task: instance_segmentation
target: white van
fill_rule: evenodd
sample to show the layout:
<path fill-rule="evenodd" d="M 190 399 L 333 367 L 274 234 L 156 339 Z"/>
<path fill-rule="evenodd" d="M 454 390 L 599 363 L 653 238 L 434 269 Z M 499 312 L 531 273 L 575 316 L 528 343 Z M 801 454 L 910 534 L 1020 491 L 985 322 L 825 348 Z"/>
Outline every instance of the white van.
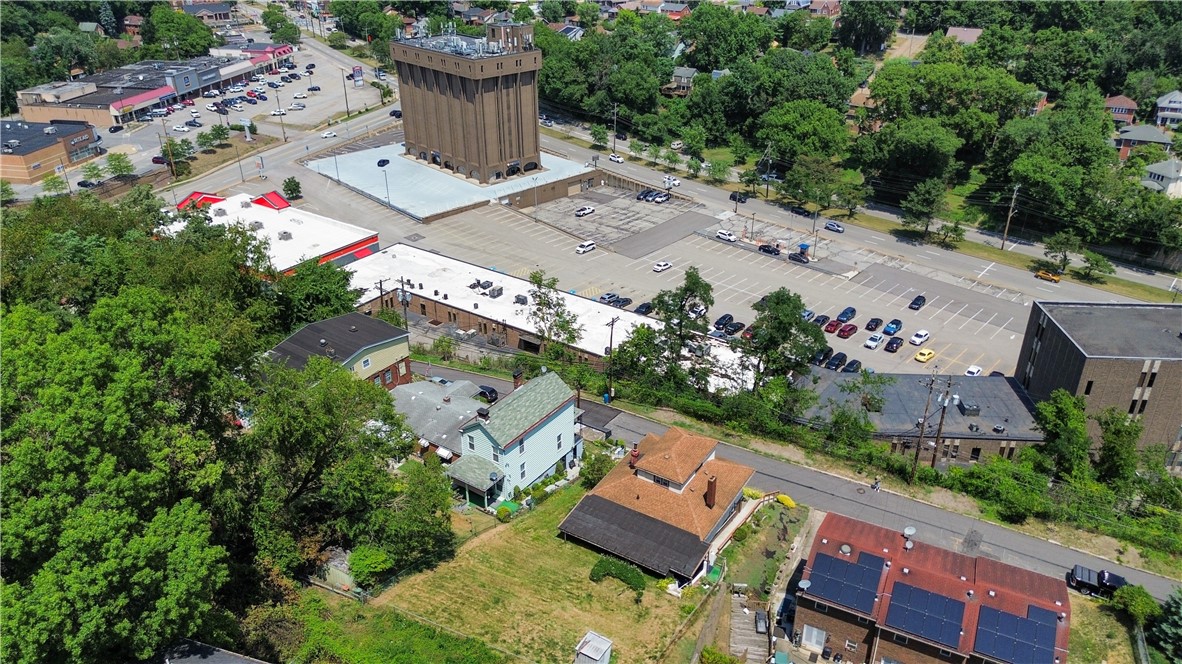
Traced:
<path fill-rule="evenodd" d="M 585 241 L 578 245 L 576 249 L 576 254 L 585 254 L 590 252 L 596 249 L 596 243 L 593 241 Z"/>

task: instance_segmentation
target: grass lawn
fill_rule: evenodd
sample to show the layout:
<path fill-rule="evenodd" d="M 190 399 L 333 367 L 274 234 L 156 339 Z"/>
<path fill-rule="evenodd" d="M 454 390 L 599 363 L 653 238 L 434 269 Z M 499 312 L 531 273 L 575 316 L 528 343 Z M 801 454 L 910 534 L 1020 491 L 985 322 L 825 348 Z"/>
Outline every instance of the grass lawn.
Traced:
<path fill-rule="evenodd" d="M 1069 593 L 1072 607 L 1069 643 L 1069 659 L 1074 662 L 1107 662 L 1107 664 L 1131 664 L 1135 661 L 1130 628 L 1121 622 L 1114 611 L 1097 600 L 1085 598 L 1075 593 Z"/>
<path fill-rule="evenodd" d="M 752 596 L 765 599 L 776 589 L 771 587 L 776 578 L 776 572 L 787 558 L 792 541 L 800 531 L 808 515 L 808 507 L 798 506 L 790 510 L 777 502 L 772 502 L 760 509 L 748 524 L 751 532 L 742 543 L 734 542 L 725 549 L 722 554 L 728 563 L 728 580 L 732 583 L 746 583 Z"/>
<path fill-rule="evenodd" d="M 246 143 L 242 141 L 241 135 L 232 135 L 229 142 L 209 152 L 198 151 L 189 163 L 191 168 L 190 175 L 185 179 L 193 179 L 209 171 L 224 165 L 241 157 L 243 171 L 257 176 L 257 170 L 254 160 L 248 158 L 249 156 L 266 149 L 281 139 L 264 135 L 254 134 L 252 143 Z M 236 154 L 233 143 L 237 144 L 238 150 Z"/>
<path fill-rule="evenodd" d="M 710 148 L 703 150 L 702 157 L 703 163 L 708 163 L 715 160 L 723 160 L 734 165 L 734 159 L 733 154 L 730 148 L 725 146 Z"/>
<path fill-rule="evenodd" d="M 1068 273 L 1062 276 L 1066 280 L 1091 285 L 1101 290 L 1149 302 L 1170 302 L 1172 296 L 1168 291 L 1142 283 L 1117 277 L 1107 276 L 1104 283 L 1092 284 L 1078 278 L 1073 269 L 1069 268 Z M 956 245 L 957 252 L 1023 270 L 1035 271 L 1038 259 L 1022 254 L 1009 251 L 1003 251 L 997 247 L 970 241 L 964 241 Z M 847 216 L 845 210 L 824 210 L 821 214 L 841 219 L 842 223 L 847 223 L 894 235 L 903 231 L 902 226 L 896 222 L 869 214 L 858 213 L 851 217 Z"/>
<path fill-rule="evenodd" d="M 653 662 L 682 620 L 681 601 L 665 593 L 654 579 L 639 605 L 635 601 L 635 593 L 611 577 L 597 584 L 589 581 L 589 571 L 600 556 L 576 544 L 565 542 L 557 535 L 557 526 L 585 493 L 579 486 L 570 486 L 558 492 L 530 514 L 483 534 L 468 543 L 453 560 L 433 570 L 403 580 L 370 603 L 421 615 L 532 661 L 552 662 L 569 661 L 573 648 L 589 628 L 613 639 L 619 662 Z"/>

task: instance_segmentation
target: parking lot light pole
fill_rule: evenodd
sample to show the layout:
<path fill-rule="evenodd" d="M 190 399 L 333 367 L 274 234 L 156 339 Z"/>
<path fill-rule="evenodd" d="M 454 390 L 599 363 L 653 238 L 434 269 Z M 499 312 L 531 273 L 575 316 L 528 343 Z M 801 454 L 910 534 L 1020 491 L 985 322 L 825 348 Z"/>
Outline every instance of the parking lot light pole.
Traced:
<path fill-rule="evenodd" d="M 281 128 L 282 133 L 284 142 L 288 141 L 285 128 L 283 108 L 277 92 L 275 96 L 277 104 L 277 109 L 281 111 L 278 116 L 280 120 Z"/>
<path fill-rule="evenodd" d="M 385 167 L 382 167 L 382 171 L 385 184 L 386 191 L 387 197 L 387 207 L 392 208 L 389 186 L 388 181 L 388 176 Z"/>
<path fill-rule="evenodd" d="M 344 98 L 346 110 L 346 116 L 345 120 L 347 121 L 350 115 L 350 112 L 347 93 L 348 93 L 347 79 L 345 77 L 345 70 L 341 69 L 342 79 L 342 83 L 344 94 Z"/>

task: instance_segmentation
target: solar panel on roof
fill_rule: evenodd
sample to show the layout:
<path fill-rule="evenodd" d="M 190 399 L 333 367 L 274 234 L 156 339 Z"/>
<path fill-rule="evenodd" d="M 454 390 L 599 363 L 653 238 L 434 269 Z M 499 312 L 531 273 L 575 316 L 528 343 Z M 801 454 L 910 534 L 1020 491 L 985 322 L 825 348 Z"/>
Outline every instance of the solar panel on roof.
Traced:
<path fill-rule="evenodd" d="M 983 605 L 980 610 L 974 645 L 974 651 L 991 658 L 1013 664 L 1053 664 L 1057 617 L 1054 613 L 1031 605 L 1027 611 L 1031 618 L 1025 618 Z"/>
<path fill-rule="evenodd" d="M 965 606 L 963 602 L 904 583 L 895 582 L 885 624 L 890 627 L 910 633 L 954 649 L 959 648 L 961 625 Z"/>
<path fill-rule="evenodd" d="M 817 553 L 809 579 L 812 583 L 809 592 L 842 606 L 868 614 L 872 612 L 882 568 L 880 564 L 877 568 L 862 564 L 866 556 L 860 556 L 858 565 L 823 553 Z M 867 556 L 880 562 L 883 560 L 875 556 Z"/>

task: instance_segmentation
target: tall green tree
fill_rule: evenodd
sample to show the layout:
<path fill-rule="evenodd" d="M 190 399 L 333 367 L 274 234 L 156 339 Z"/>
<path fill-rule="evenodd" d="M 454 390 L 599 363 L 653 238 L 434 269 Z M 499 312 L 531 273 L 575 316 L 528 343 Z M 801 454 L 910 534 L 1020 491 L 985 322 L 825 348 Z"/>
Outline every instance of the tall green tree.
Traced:
<path fill-rule="evenodd" d="M 102 180 L 106 173 L 106 169 L 99 162 L 92 160 L 83 165 L 81 170 L 84 177 L 85 178 L 94 182 Z"/>
<path fill-rule="evenodd" d="M 796 100 L 781 104 L 772 109 L 761 118 L 756 140 L 761 145 L 769 145 L 777 158 L 791 162 L 804 155 L 829 158 L 841 155 L 849 143 L 849 133 L 842 114 L 815 100 Z"/>
<path fill-rule="evenodd" d="M 542 342 L 542 354 L 554 357 L 565 356 L 568 348 L 575 345 L 582 337 L 585 326 L 579 322 L 578 317 L 567 305 L 564 294 L 558 289 L 558 281 L 556 277 L 548 277 L 543 270 L 537 270 L 530 273 L 529 280 L 531 286 L 526 313 L 527 319 L 534 327 Z"/>
<path fill-rule="evenodd" d="M 944 182 L 937 177 L 919 182 L 902 203 L 903 216 L 902 218 L 904 226 L 921 230 L 924 240 L 928 237 L 932 221 L 945 210 L 945 200 L 946 188 Z"/>
<path fill-rule="evenodd" d="M 185 13 L 176 11 L 166 5 L 155 5 L 146 19 L 143 30 L 144 42 L 158 46 L 165 59 L 180 59 L 207 54 L 209 48 L 217 45 L 219 41 L 210 28 L 198 18 Z"/>
<path fill-rule="evenodd" d="M 703 72 L 730 67 L 743 60 L 753 61 L 770 46 L 773 35 L 772 25 L 761 17 L 743 12 L 735 12 L 726 7 L 708 2 L 697 6 L 690 15 L 681 20 L 678 29 L 681 38 L 692 45 L 683 56 L 687 64 Z"/>
<path fill-rule="evenodd" d="M 1103 281 L 1102 275 L 1110 275 L 1115 273 L 1115 268 L 1109 259 L 1102 255 L 1094 251 L 1083 249 L 1083 256 L 1084 265 L 1080 272 L 1081 278 L 1086 281 Z"/>
<path fill-rule="evenodd" d="M 1141 421 L 1133 418 L 1111 406 L 1092 418 L 1101 426 L 1101 446 L 1095 466 L 1098 480 L 1107 484 L 1119 493 L 1127 495 L 1136 476 L 1138 463 L 1137 448 L 1143 429 Z"/>
<path fill-rule="evenodd" d="M 41 180 L 41 188 L 44 193 L 53 196 L 63 194 L 68 190 L 68 183 L 63 177 L 54 173 L 52 173 Z"/>
<path fill-rule="evenodd" d="M 841 0 L 841 18 L 836 35 L 839 44 L 852 48 L 859 54 L 878 49 L 887 42 L 898 24 L 902 3 L 894 0 L 886 0 L 875 2 L 865 2 Z"/>
<path fill-rule="evenodd" d="M 351 272 L 330 262 L 320 263 L 314 258 L 298 265 L 292 274 L 282 276 L 275 282 L 274 289 L 277 294 L 283 328 L 294 331 L 310 323 L 346 314 L 354 310 L 357 293 L 350 288 Z"/>
<path fill-rule="evenodd" d="M 756 316 L 750 327 L 752 333 L 749 339 L 740 340 L 739 348 L 751 373 L 753 382 L 752 390 L 758 395 L 768 378 L 783 376 L 806 369 L 809 361 L 815 352 L 824 346 L 824 336 L 819 327 L 804 319 L 803 312 L 806 308 L 799 295 L 791 292 L 785 288 L 775 290 L 753 306 Z"/>
<path fill-rule="evenodd" d="M 659 332 L 664 344 L 664 375 L 670 377 L 677 371 L 681 355 L 687 348 L 691 340 L 707 331 L 706 313 L 695 317 L 690 312 L 696 309 L 706 311 L 714 304 L 713 288 L 702 276 L 696 266 L 691 266 L 686 269 L 682 284 L 673 289 L 660 291 L 653 299 L 654 315 L 663 320 L 664 324 Z"/>
<path fill-rule="evenodd" d="M 116 37 L 119 33 L 118 26 L 109 1 L 104 0 L 100 4 L 98 23 L 102 26 L 108 37 Z"/>
<path fill-rule="evenodd" d="M 1056 477 L 1065 478 L 1078 472 L 1090 470 L 1089 457 L 1091 442 L 1087 432 L 1087 418 L 1084 399 L 1060 388 L 1051 393 L 1049 400 L 1036 403 L 1035 418 L 1036 424 L 1045 437 L 1041 451 L 1050 464 Z"/>
<path fill-rule="evenodd" d="M 1044 242 L 1044 255 L 1054 261 L 1058 273 L 1064 273 L 1071 261 L 1070 254 L 1082 250 L 1082 241 L 1071 230 L 1063 230 L 1049 237 Z"/>
<path fill-rule="evenodd" d="M 1147 632 L 1150 642 L 1170 660 L 1175 661 L 1182 657 L 1182 588 L 1175 587 L 1164 604 L 1162 613 L 1159 618 L 1153 621 Z"/>
<path fill-rule="evenodd" d="M 855 145 L 854 156 L 866 175 L 876 177 L 890 190 L 910 190 L 914 182 L 935 178 L 946 182 L 958 166 L 955 156 L 964 141 L 934 118 L 904 118 L 885 125 L 880 131 L 862 136 Z"/>
<path fill-rule="evenodd" d="M 108 152 L 105 161 L 105 167 L 108 174 L 115 178 L 122 178 L 135 174 L 135 168 L 127 154 L 112 152 Z"/>
<path fill-rule="evenodd" d="M 7 206 L 16 201 L 16 194 L 12 185 L 6 180 L 0 180 L 0 206 Z"/>

